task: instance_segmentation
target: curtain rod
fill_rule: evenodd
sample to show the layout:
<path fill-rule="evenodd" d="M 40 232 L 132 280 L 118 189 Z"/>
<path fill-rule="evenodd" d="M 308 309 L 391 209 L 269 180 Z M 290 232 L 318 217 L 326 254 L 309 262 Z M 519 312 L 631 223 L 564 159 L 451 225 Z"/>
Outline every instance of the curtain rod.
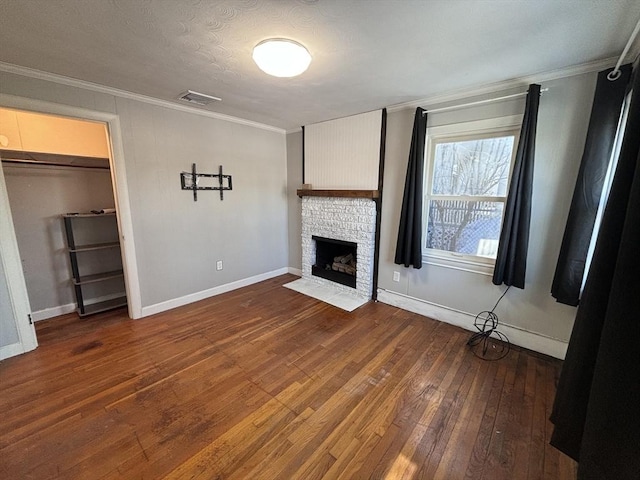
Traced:
<path fill-rule="evenodd" d="M 613 70 L 607 75 L 607 79 L 611 81 L 615 81 L 621 76 L 621 72 L 620 67 L 630 48 L 636 36 L 640 30 L 640 19 L 639 19 L 634 29 L 616 64 Z"/>
<path fill-rule="evenodd" d="M 499 97 L 460 104 L 447 107 L 426 110 L 423 114 L 430 113 L 435 113 L 463 108 L 473 106 L 495 102 L 524 96 L 529 92 L 525 92 L 527 91 L 518 93 Z M 545 89 L 541 89 L 541 94 L 549 90 L 548 88 L 543 88 Z"/>

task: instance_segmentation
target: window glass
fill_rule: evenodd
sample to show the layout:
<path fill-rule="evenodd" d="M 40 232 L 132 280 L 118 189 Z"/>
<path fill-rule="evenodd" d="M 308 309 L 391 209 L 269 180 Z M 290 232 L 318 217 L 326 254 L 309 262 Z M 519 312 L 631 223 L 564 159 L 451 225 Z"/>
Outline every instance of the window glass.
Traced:
<path fill-rule="evenodd" d="M 432 194 L 453 195 L 486 196 L 506 196 L 514 139 L 514 135 L 494 138 L 486 138 L 473 140 L 439 143 L 435 144 L 434 167 L 434 174 L 432 190 Z"/>
<path fill-rule="evenodd" d="M 618 162 L 623 139 L 625 134 L 630 103 L 633 92 L 629 92 L 626 97 L 622 107 L 617 129 L 615 140 L 610 158 L 607 172 L 606 172 L 601 195 L 594 225 L 591 235 L 590 244 L 587 255 L 580 292 L 582 294 L 589 272 L 598 235 L 607 201 L 609 196 Z"/>
<path fill-rule="evenodd" d="M 457 135 L 429 139 L 428 160 L 428 179 L 425 202 L 426 230 L 426 247 L 431 254 L 455 255 L 493 263 L 496 257 L 516 140 L 517 130 L 504 130 L 495 132 L 480 134 L 473 132 Z"/>
<path fill-rule="evenodd" d="M 431 200 L 430 204 L 427 231 L 427 248 L 490 258 L 496 258 L 503 211 L 503 203 L 486 201 L 444 200 Z"/>

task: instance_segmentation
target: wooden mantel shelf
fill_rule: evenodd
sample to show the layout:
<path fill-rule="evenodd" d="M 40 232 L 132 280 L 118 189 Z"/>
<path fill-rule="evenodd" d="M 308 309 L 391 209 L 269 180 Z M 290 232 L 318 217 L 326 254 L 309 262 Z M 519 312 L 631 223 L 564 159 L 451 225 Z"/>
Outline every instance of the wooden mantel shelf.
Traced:
<path fill-rule="evenodd" d="M 369 198 L 374 199 L 379 198 L 379 190 L 334 190 L 312 189 L 298 189 L 296 194 L 300 197 L 306 196 L 327 197 L 363 198 Z"/>

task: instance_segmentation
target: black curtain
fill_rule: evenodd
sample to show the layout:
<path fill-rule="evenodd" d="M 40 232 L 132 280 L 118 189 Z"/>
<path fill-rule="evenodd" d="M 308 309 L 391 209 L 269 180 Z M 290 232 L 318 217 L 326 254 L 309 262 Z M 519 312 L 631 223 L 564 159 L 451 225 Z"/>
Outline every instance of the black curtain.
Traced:
<path fill-rule="evenodd" d="M 578 478 L 582 480 L 637 480 L 640 476 L 640 156 L 640 76 L 636 71 L 625 133 L 614 179 L 603 217 L 584 291 L 580 303 L 559 382 L 551 419 L 555 426 L 551 442 L 557 448 L 579 461 Z"/>
<path fill-rule="evenodd" d="M 540 85 L 530 84 L 528 91 L 524 116 L 508 195 L 505 207 L 504 217 L 493 276 L 493 283 L 497 285 L 503 284 L 524 289 L 526 266 L 526 260 L 528 247 L 534 165 L 536 128 L 540 93 Z"/>
<path fill-rule="evenodd" d="M 422 265 L 422 212 L 425 142 L 427 119 L 426 111 L 418 107 L 415 114 L 405 185 L 395 256 L 395 264 L 402 264 L 406 267 L 412 266 L 416 269 L 420 269 Z"/>
<path fill-rule="evenodd" d="M 622 106 L 631 74 L 631 65 L 626 65 L 621 68 L 622 75 L 613 82 L 606 77 L 613 69 L 599 72 L 585 146 L 578 175 L 551 290 L 552 295 L 559 302 L 574 306 L 578 305 L 586 261 L 604 182 L 614 144 Z"/>

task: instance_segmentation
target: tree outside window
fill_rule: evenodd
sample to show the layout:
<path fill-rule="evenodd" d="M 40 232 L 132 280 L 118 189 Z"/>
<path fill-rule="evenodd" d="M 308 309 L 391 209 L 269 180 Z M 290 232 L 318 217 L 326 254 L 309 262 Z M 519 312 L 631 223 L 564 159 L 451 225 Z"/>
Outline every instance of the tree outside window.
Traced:
<path fill-rule="evenodd" d="M 429 249 L 491 259 L 496 257 L 504 206 L 506 199 L 517 131 L 508 130 L 481 136 L 467 135 L 431 140 L 431 147 L 428 152 L 430 178 L 427 185 L 427 224 L 426 247 Z"/>

